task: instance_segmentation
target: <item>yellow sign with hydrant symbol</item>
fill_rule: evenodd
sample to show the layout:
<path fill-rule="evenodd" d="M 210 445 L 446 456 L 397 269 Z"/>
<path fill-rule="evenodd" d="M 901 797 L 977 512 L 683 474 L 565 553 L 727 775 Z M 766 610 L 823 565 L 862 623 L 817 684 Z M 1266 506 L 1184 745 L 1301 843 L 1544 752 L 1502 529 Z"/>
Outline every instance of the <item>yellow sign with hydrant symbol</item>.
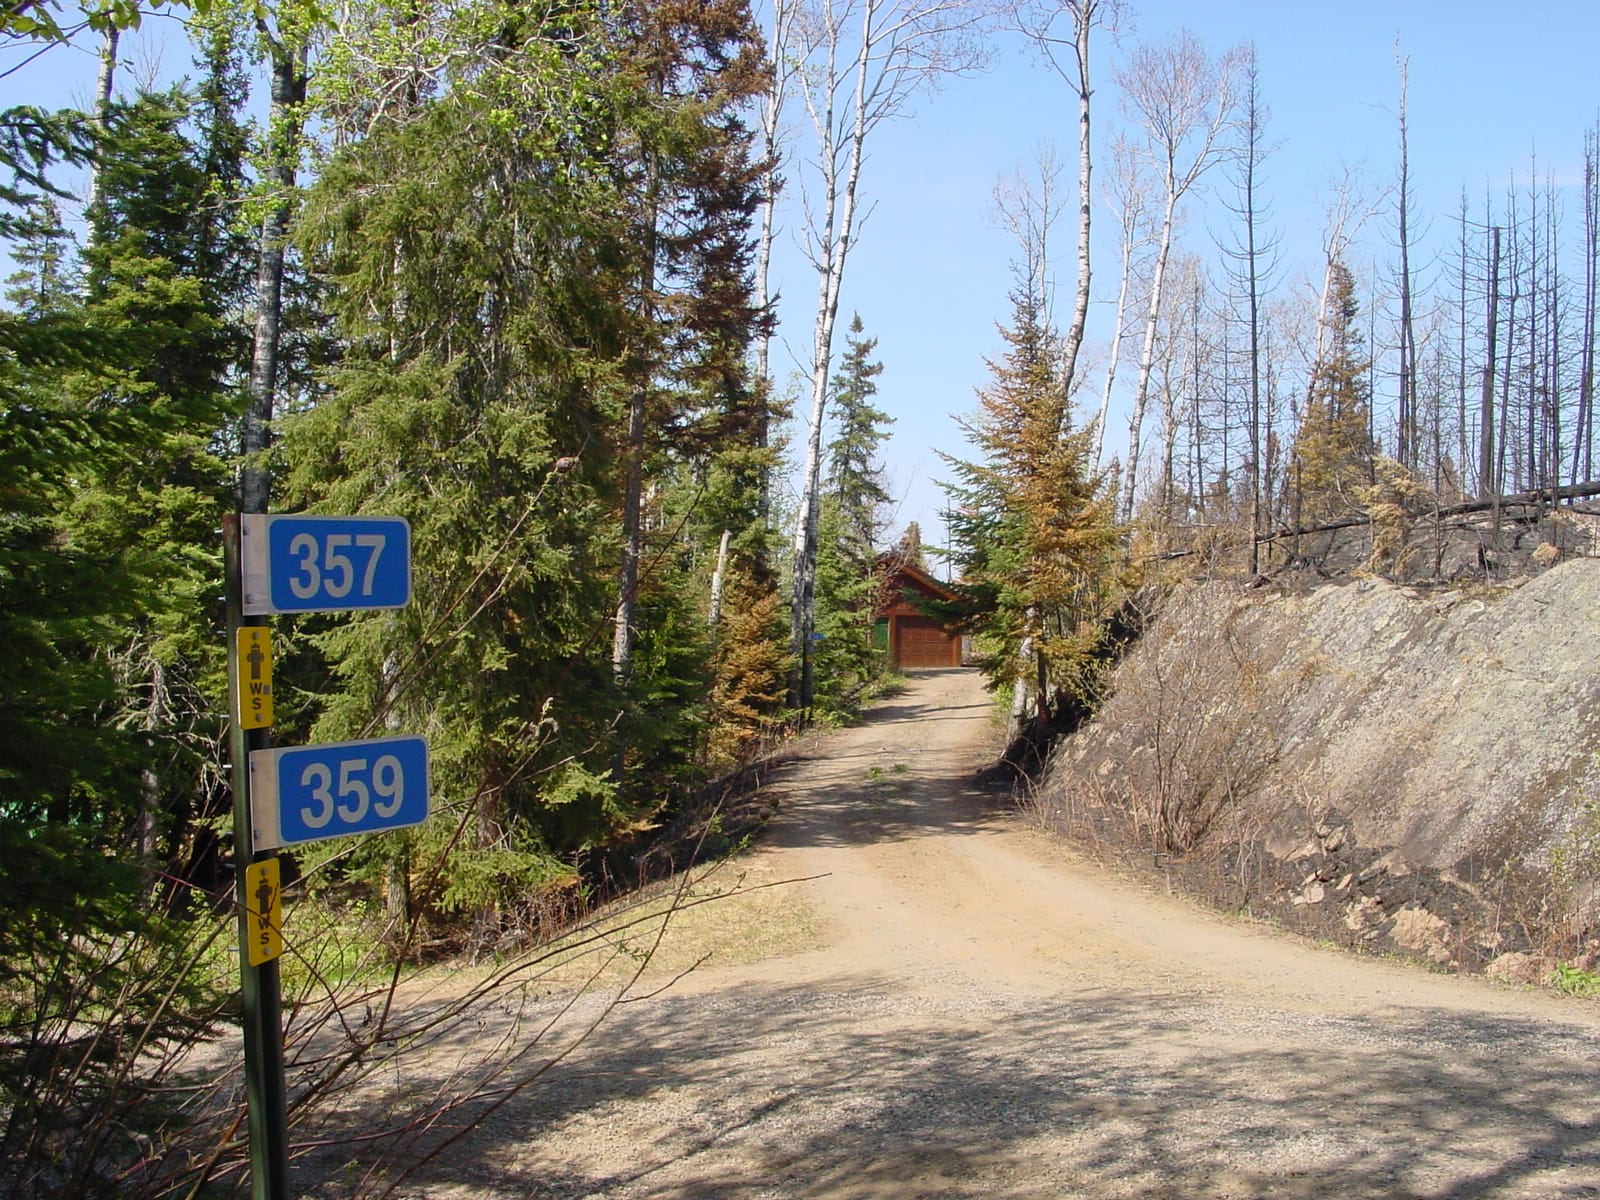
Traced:
<path fill-rule="evenodd" d="M 271 649 L 269 631 L 265 626 L 245 626 L 237 630 L 235 698 L 235 717 L 241 729 L 258 729 L 272 727 L 273 721 Z"/>
<path fill-rule="evenodd" d="M 280 859 L 275 856 L 246 866 L 246 925 L 248 932 L 246 939 L 246 955 L 250 966 L 259 966 L 283 954 Z"/>

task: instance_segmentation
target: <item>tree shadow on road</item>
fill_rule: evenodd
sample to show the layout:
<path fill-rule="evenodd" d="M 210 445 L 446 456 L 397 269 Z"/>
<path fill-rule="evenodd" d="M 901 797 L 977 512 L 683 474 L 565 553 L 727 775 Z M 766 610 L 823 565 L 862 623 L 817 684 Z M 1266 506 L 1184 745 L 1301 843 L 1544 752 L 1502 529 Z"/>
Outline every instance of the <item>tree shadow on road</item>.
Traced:
<path fill-rule="evenodd" d="M 1220 1197 L 1545 1197 L 1591 1195 L 1600 1176 L 1600 1126 L 1591 1069 L 1597 1041 L 1587 1029 L 1535 1027 L 1513 1020 L 1420 1008 L 1341 1020 L 1264 1010 L 1254 1038 L 1219 1038 L 1212 1001 L 1095 991 L 1051 1002 L 1004 1002 L 981 994 L 939 1002 L 891 992 L 864 976 L 817 988 L 744 988 L 620 1007 L 596 1036 L 533 1088 L 478 1122 L 483 1106 L 462 1108 L 451 1121 L 474 1128 L 448 1154 L 429 1161 L 428 1150 L 455 1128 L 436 1127 L 405 1150 L 416 1169 L 396 1194 L 501 1197 L 651 1197 L 657 1200 L 943 1196 Z M 351 1194 L 308 1162 L 302 1169 L 302 1194 L 329 1198 Z"/>
<path fill-rule="evenodd" d="M 825 739 L 814 752 L 790 762 L 768 782 L 781 815 L 765 832 L 763 841 L 777 847 L 824 847 L 895 841 L 930 833 L 973 834 L 1000 829 L 1009 823 L 1009 794 L 985 783 L 981 774 L 990 762 L 982 753 L 982 735 L 988 728 L 991 712 L 988 700 L 963 697 L 953 701 L 943 692 L 930 702 L 926 690 L 922 689 L 870 711 L 862 725 Z M 944 755 L 939 728 L 947 722 L 961 731 L 950 735 L 973 754 Z M 955 669 L 921 673 L 932 677 L 972 675 Z"/>

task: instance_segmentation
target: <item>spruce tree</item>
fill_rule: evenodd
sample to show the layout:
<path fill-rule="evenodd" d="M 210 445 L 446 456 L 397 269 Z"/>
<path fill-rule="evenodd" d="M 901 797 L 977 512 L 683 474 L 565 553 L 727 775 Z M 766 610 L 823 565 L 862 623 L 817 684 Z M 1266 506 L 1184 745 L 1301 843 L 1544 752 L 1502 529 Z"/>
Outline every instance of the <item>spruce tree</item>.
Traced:
<path fill-rule="evenodd" d="M 875 601 L 877 597 L 876 547 L 883 528 L 883 512 L 889 501 L 878 452 L 893 420 L 872 403 L 884 365 L 872 359 L 877 343 L 865 336 L 859 313 L 853 317 L 847 342 L 830 391 L 836 430 L 828 448 L 828 462 L 819 527 L 820 532 L 816 570 L 816 639 L 811 648 L 814 704 L 825 714 L 852 716 L 865 687 L 884 670 L 883 656 L 873 643 Z"/>
<path fill-rule="evenodd" d="M 1337 261 L 1329 269 L 1330 294 L 1324 356 L 1316 365 L 1293 447 L 1290 486 L 1297 503 L 1297 524 L 1303 527 L 1348 514 L 1360 505 L 1359 491 L 1372 483 L 1374 459 L 1368 379 L 1369 364 L 1357 319 L 1359 310 L 1352 273 Z"/>
<path fill-rule="evenodd" d="M 832 382 L 831 403 L 835 418 L 835 434 L 828 446 L 826 495 L 831 497 L 839 514 L 843 549 L 858 567 L 870 564 L 883 527 L 883 511 L 889 502 L 879 453 L 893 419 L 872 403 L 884 364 L 872 360 L 878 340 L 863 338 L 864 327 L 859 314 L 853 315 L 844 352 Z"/>
<path fill-rule="evenodd" d="M 704 687 L 686 678 L 678 689 L 638 676 L 639 653 L 664 661 L 642 643 L 669 635 L 665 626 L 641 618 L 653 591 L 658 614 L 686 594 L 707 598 L 709 562 L 725 528 L 735 537 L 741 557 L 755 550 L 760 478 L 735 478 L 757 461 L 765 395 L 751 385 L 748 360 L 752 340 L 765 318 L 753 301 L 750 227 L 760 176 L 742 109 L 765 83 L 757 31 L 745 0 L 720 0 L 700 5 L 637 3 L 619 8 L 618 75 L 633 82 L 633 99 L 619 110 L 620 136 L 609 164 L 638 255 L 628 359 L 628 421 L 616 455 L 623 466 L 622 548 L 612 663 L 619 686 L 633 693 L 617 732 L 612 776 L 624 785 L 654 751 L 633 742 L 651 728 L 659 738 Z M 720 478 L 723 520 L 707 525 L 697 511 L 716 471 Z M 652 529 L 676 531 L 681 552 L 666 556 Z M 743 464 L 721 472 L 715 462 L 729 451 Z M 679 519 L 666 524 L 658 518 L 666 508 L 679 508 Z M 690 579 L 674 578 L 673 565 L 687 569 Z M 745 557 L 753 579 L 762 570 Z"/>
<path fill-rule="evenodd" d="M 955 476 L 945 487 L 957 600 L 939 613 L 977 637 L 985 670 L 995 685 L 1012 689 L 1014 718 L 1050 717 L 1083 700 L 1090 653 L 1097 639 L 1100 603 L 1111 581 L 1117 541 L 1109 480 L 1093 468 L 1090 430 L 1074 427 L 1057 372 L 1057 337 L 1044 323 L 1042 302 L 1024 285 L 1012 294 L 1013 320 L 1001 332 L 1008 348 L 1002 360 L 990 363 L 992 382 L 980 391 L 978 413 L 961 423 L 979 456 L 974 461 L 945 457 Z"/>
<path fill-rule="evenodd" d="M 0 1106 L 7 1110 L 0 1183 L 47 1169 L 64 1191 L 78 1193 L 126 1153 L 152 1078 L 133 1071 L 122 1048 L 196 1037 L 206 1028 L 204 985 L 191 957 L 214 925 L 167 920 L 168 881 L 180 880 L 198 848 L 197 830 L 214 789 L 213 754 L 223 702 L 216 610 L 221 583 L 215 531 L 228 476 L 214 452 L 225 419 L 229 341 L 222 299 L 193 219 L 211 184 L 188 123 L 189 97 L 174 90 L 112 106 L 98 136 L 99 179 L 81 271 L 60 261 L 64 241 L 50 228 L 48 204 L 33 205 L 40 233 L 23 312 L 0 315 L 0 530 L 0 633 L 14 671 L 0 711 L 0 842 L 9 884 L 0 912 L 0 1023 L 30 1031 L 0 1056 Z M 26 212 L 4 229 L 25 229 Z"/>
<path fill-rule="evenodd" d="M 756 578 L 760 460 L 751 452 L 754 404 L 743 361 L 758 314 L 749 301 L 746 233 L 753 176 L 737 111 L 748 12 L 734 4 L 687 10 L 663 6 L 572 6 L 547 22 L 507 5 L 477 60 L 337 152 L 309 195 L 300 240 L 329 278 L 345 357 L 325 378 L 326 396 L 286 425 L 287 502 L 338 511 L 396 512 L 412 521 L 416 601 L 404 612 L 306 629 L 332 672 L 317 696 L 317 736 L 353 736 L 390 722 L 429 734 L 440 820 L 433 827 L 361 852 L 394 888 L 394 861 L 407 859 L 411 894 L 393 910 L 471 913 L 478 936 L 495 937 L 549 885 L 570 886 L 577 862 L 652 819 L 672 778 L 703 755 L 712 687 L 709 582 L 722 529 L 734 531 L 745 576 Z M 629 644 L 623 670 L 613 651 L 619 562 L 632 562 L 622 581 Z"/>

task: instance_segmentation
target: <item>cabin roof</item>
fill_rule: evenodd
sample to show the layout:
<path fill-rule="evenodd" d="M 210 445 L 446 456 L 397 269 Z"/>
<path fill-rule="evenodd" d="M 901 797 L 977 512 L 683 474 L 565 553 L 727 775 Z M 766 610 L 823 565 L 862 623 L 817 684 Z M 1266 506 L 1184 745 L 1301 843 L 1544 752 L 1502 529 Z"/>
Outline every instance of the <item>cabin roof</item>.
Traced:
<path fill-rule="evenodd" d="M 886 552 L 878 556 L 877 569 L 884 576 L 887 592 L 896 597 L 908 587 L 941 600 L 949 601 L 956 599 L 956 593 L 946 584 L 938 580 L 925 570 L 893 552 Z"/>

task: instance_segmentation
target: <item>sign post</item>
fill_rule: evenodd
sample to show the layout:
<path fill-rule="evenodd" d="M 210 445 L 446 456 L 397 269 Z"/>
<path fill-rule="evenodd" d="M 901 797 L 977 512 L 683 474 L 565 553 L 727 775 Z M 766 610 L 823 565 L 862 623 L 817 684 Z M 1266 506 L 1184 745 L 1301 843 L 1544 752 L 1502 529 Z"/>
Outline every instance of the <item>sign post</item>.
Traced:
<path fill-rule="evenodd" d="M 429 813 L 428 752 L 421 737 L 393 737 L 297 748 L 272 748 L 269 732 L 273 719 L 270 635 L 261 618 L 273 614 L 404 608 L 411 596 L 409 525 L 401 518 L 273 514 L 231 514 L 224 517 L 230 688 L 233 704 L 230 738 L 246 1078 L 252 1173 L 252 1200 L 289 1200 L 282 1016 L 278 959 L 283 950 L 279 847 L 421 824 Z"/>
<path fill-rule="evenodd" d="M 264 659 L 267 655 L 267 632 L 260 620 L 244 616 L 240 516 L 228 513 L 223 517 L 230 688 L 236 707 L 230 725 L 230 747 L 234 808 L 234 850 L 239 932 L 242 1015 L 251 1159 L 252 1200 L 289 1200 L 289 1188 L 280 978 L 276 954 L 263 959 L 257 949 L 263 917 L 260 900 L 250 895 L 252 885 L 277 873 L 276 853 L 256 853 L 250 833 L 249 755 L 269 747 L 270 700 L 264 718 L 251 704 L 249 647 L 258 647 Z M 270 696 L 270 667 L 264 660 L 255 663 L 258 675 L 264 666 Z"/>

